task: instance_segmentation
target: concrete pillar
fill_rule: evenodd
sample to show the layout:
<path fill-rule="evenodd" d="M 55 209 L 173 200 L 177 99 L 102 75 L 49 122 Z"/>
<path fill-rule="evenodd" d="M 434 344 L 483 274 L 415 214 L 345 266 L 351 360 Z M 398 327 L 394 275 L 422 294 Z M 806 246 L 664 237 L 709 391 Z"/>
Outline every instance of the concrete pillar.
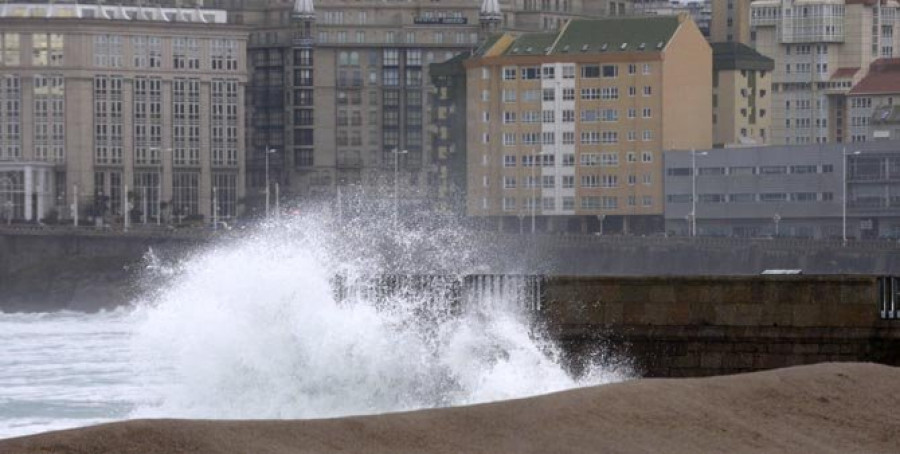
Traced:
<path fill-rule="evenodd" d="M 33 221 L 33 216 L 32 201 L 34 189 L 34 185 L 32 171 L 32 166 L 26 166 L 24 170 L 24 183 L 25 197 L 24 201 L 25 217 L 26 221 Z"/>
<path fill-rule="evenodd" d="M 41 169 L 38 171 L 37 200 L 37 211 L 35 219 L 39 221 L 45 216 L 46 212 L 45 204 L 46 200 L 46 181 L 47 183 L 46 174 L 46 169 Z"/>

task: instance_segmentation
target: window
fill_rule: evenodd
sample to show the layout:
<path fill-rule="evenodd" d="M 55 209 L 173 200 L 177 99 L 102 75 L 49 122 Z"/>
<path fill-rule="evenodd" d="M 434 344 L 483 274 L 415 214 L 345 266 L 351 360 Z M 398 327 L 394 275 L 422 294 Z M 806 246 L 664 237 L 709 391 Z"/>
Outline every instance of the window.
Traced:
<path fill-rule="evenodd" d="M 649 163 L 653 162 L 653 154 L 650 152 L 644 151 L 646 152 L 642 152 L 641 157 L 642 162 L 645 163 Z"/>
<path fill-rule="evenodd" d="M 762 193 L 758 195 L 761 202 L 784 202 L 788 200 L 788 194 L 784 193 Z"/>
<path fill-rule="evenodd" d="M 652 141 L 653 139 L 653 132 L 650 130 L 644 130 L 642 136 L 643 141 Z"/>
<path fill-rule="evenodd" d="M 562 122 L 565 123 L 571 123 L 575 122 L 575 111 L 573 110 L 564 110 L 562 113 Z"/>
<path fill-rule="evenodd" d="M 521 76 L 522 80 L 539 80 L 541 75 L 540 68 L 538 67 L 523 67 L 521 70 Z"/>
<path fill-rule="evenodd" d="M 651 64 L 647 63 L 646 63 L 644 64 L 643 65 L 643 75 L 647 75 L 651 74 Z"/>
<path fill-rule="evenodd" d="M 581 73 L 582 78 L 599 78 L 601 73 L 600 66 L 598 65 L 583 65 L 582 68 L 582 75 Z"/>
<path fill-rule="evenodd" d="M 212 39 L 210 42 L 211 69 L 215 71 L 234 71 L 238 70 L 238 57 L 237 55 L 238 45 L 236 40 L 228 39 Z M 157 40 L 159 38 L 152 38 Z"/>
<path fill-rule="evenodd" d="M 752 193 L 736 193 L 728 195 L 728 201 L 731 203 L 752 203 L 756 201 L 756 195 Z"/>
<path fill-rule="evenodd" d="M 551 189 L 555 188 L 556 185 L 555 180 L 555 176 L 551 175 L 545 175 L 541 177 L 541 187 L 545 189 Z"/>
<path fill-rule="evenodd" d="M 0 33 L 0 66 L 4 65 L 11 66 L 19 66 L 21 61 L 20 35 L 16 33 Z"/>
<path fill-rule="evenodd" d="M 790 174 L 813 174 L 817 173 L 817 165 L 795 165 L 790 167 Z"/>
<path fill-rule="evenodd" d="M 600 99 L 600 89 L 596 88 L 586 88 L 581 90 L 581 100 L 595 100 Z"/>
<path fill-rule="evenodd" d="M 562 96 L 563 101 L 574 101 L 575 99 L 575 89 L 573 88 L 564 88 L 563 91 L 563 98 Z"/>
<path fill-rule="evenodd" d="M 517 68 L 515 67 L 504 67 L 503 70 L 503 80 L 508 81 L 512 80 L 516 80 L 517 74 Z"/>
<path fill-rule="evenodd" d="M 514 197 L 504 197 L 503 200 L 503 211 L 509 212 L 511 211 L 515 211 L 516 209 L 516 198 Z"/>
<path fill-rule="evenodd" d="M 816 202 L 818 198 L 818 194 L 814 192 L 800 192 L 798 193 L 792 193 L 790 196 L 791 201 L 796 202 Z"/>
<path fill-rule="evenodd" d="M 575 163 L 575 156 L 574 154 L 566 153 L 568 154 L 563 154 L 563 164 L 561 164 L 565 167 L 574 167 Z"/>
<path fill-rule="evenodd" d="M 600 177 L 597 175 L 581 175 L 581 181 L 580 188 L 600 188 Z"/>
<path fill-rule="evenodd" d="M 542 90 L 542 100 L 546 102 L 549 101 L 555 101 L 555 89 L 551 88 L 546 88 Z"/>
<path fill-rule="evenodd" d="M 563 71 L 563 79 L 574 79 L 575 77 L 575 65 L 566 65 L 562 67 Z"/>
<path fill-rule="evenodd" d="M 553 110 L 544 110 L 542 113 L 542 122 L 545 123 L 555 123 L 555 111 Z"/>
<path fill-rule="evenodd" d="M 575 186 L 575 177 L 572 175 L 565 175 L 567 176 L 562 176 L 562 188 L 565 189 L 573 189 Z"/>
<path fill-rule="evenodd" d="M 765 175 L 786 174 L 787 172 L 787 166 L 761 166 L 759 170 L 761 175 Z"/>
<path fill-rule="evenodd" d="M 575 143 L 575 133 L 570 131 L 567 131 L 562 133 L 562 144 L 565 145 L 574 145 Z"/>
<path fill-rule="evenodd" d="M 614 100 L 619 98 L 618 89 L 617 87 L 605 87 L 601 89 L 601 98 L 604 100 Z"/>
<path fill-rule="evenodd" d="M 563 210 L 575 210 L 575 198 L 571 196 L 564 196 L 563 199 Z"/>
<path fill-rule="evenodd" d="M 515 155 L 505 155 L 504 158 L 504 167 L 515 167 L 517 158 Z"/>
<path fill-rule="evenodd" d="M 511 103 L 512 102 L 516 102 L 517 94 L 515 89 L 507 89 L 503 90 L 503 102 Z"/>
<path fill-rule="evenodd" d="M 652 113 L 651 108 L 643 108 L 642 113 L 642 118 L 647 119 L 652 118 Z"/>
<path fill-rule="evenodd" d="M 652 87 L 650 86 L 644 86 L 643 89 L 643 96 L 651 96 L 652 94 Z"/>
<path fill-rule="evenodd" d="M 602 78 L 616 78 L 618 75 L 618 65 L 602 65 Z"/>
<path fill-rule="evenodd" d="M 391 49 L 384 49 L 383 54 L 383 66 L 399 66 L 399 49 L 393 48 Z"/>
<path fill-rule="evenodd" d="M 506 111 L 504 112 L 503 123 L 506 124 L 512 124 L 516 123 L 517 113 L 514 111 Z"/>
<path fill-rule="evenodd" d="M 514 146 L 516 143 L 516 134 L 514 133 L 504 133 L 503 136 L 503 145 L 506 146 Z"/>
<path fill-rule="evenodd" d="M 517 186 L 516 182 L 516 178 L 513 176 L 504 176 L 503 179 L 503 188 L 506 189 L 515 189 Z"/>
<path fill-rule="evenodd" d="M 629 64 L 628 67 L 628 73 L 629 75 L 633 75 L 636 74 L 637 70 L 636 68 L 637 68 L 636 64 Z"/>
<path fill-rule="evenodd" d="M 599 165 L 599 156 L 595 153 L 583 153 L 580 157 L 580 165 L 586 167 L 593 167 Z"/>
<path fill-rule="evenodd" d="M 551 66 L 546 66 L 542 67 L 542 78 L 547 80 L 551 80 L 555 79 L 555 67 Z"/>

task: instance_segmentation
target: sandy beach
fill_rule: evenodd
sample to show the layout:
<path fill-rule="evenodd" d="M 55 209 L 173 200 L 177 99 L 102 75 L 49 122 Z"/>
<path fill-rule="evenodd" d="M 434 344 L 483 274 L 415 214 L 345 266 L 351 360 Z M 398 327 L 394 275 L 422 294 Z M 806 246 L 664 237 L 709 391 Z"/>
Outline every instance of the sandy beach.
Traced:
<path fill-rule="evenodd" d="M 697 379 L 651 379 L 577 390 L 527 399 L 467 407 L 343 419 L 304 421 L 188 421 L 180 420 L 132 421 L 0 441 L 1 454 L 176 454 L 427 453 L 431 454 L 484 453 L 687 453 L 712 452 L 817 453 L 900 453 L 900 369 L 877 365 L 843 363 L 799 367 L 744 375 Z"/>

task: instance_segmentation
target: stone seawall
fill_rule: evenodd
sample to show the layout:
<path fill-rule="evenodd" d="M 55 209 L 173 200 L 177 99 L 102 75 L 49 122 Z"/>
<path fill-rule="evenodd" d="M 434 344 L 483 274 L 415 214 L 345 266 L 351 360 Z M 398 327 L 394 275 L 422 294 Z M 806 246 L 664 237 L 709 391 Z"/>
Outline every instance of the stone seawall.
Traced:
<path fill-rule="evenodd" d="M 52 232 L 0 234 L 0 311 L 15 312 L 39 312 L 63 310 L 94 311 L 126 304 L 142 291 L 141 278 L 142 258 L 151 249 L 162 255 L 181 254 L 202 243 L 194 239 L 174 236 L 143 235 L 138 232 L 118 235 L 100 234 L 88 231 L 75 233 L 67 232 Z"/>
<path fill-rule="evenodd" d="M 880 320 L 880 298 L 877 278 L 852 276 L 719 276 L 715 277 L 560 277 L 548 279 L 544 287 L 544 306 L 541 319 L 574 357 L 581 357 L 600 347 L 631 357 L 645 376 L 702 376 L 744 372 L 828 361 L 870 361 L 900 366 L 900 321 Z"/>

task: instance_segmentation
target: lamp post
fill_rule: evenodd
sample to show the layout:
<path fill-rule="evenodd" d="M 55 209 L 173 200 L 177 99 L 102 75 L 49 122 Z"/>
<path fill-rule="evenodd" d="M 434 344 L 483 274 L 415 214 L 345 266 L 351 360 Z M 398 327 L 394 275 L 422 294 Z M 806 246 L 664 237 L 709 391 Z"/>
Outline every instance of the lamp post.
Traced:
<path fill-rule="evenodd" d="M 696 186 L 697 182 L 696 155 L 707 156 L 708 152 L 698 152 L 693 149 L 691 150 L 692 164 L 692 206 L 690 214 L 690 229 L 692 237 L 696 237 L 697 229 L 696 216 L 697 200 L 697 188 Z"/>
<path fill-rule="evenodd" d="M 843 188 L 842 203 L 842 245 L 846 247 L 847 241 L 847 188 L 848 184 L 847 177 L 847 168 L 849 164 L 849 155 L 860 155 L 862 151 L 856 150 L 848 153 L 845 146 L 842 150 L 843 166 L 843 173 L 842 184 Z"/>
<path fill-rule="evenodd" d="M 393 224 L 395 231 L 397 227 L 399 215 L 399 158 L 401 154 L 407 154 L 409 150 L 399 150 L 396 146 L 393 150 L 394 158 L 394 172 L 393 209 Z"/>
<path fill-rule="evenodd" d="M 270 196 L 269 164 L 269 155 L 277 152 L 277 149 L 272 149 L 267 146 L 265 150 L 265 216 L 267 220 L 269 218 Z"/>
<path fill-rule="evenodd" d="M 162 191 L 164 186 L 164 177 L 165 171 L 164 160 L 162 152 L 165 151 L 172 152 L 172 148 L 150 148 L 150 151 L 156 151 L 160 153 L 158 161 L 159 173 L 159 179 L 157 191 L 157 226 L 161 226 L 162 210 Z"/>

